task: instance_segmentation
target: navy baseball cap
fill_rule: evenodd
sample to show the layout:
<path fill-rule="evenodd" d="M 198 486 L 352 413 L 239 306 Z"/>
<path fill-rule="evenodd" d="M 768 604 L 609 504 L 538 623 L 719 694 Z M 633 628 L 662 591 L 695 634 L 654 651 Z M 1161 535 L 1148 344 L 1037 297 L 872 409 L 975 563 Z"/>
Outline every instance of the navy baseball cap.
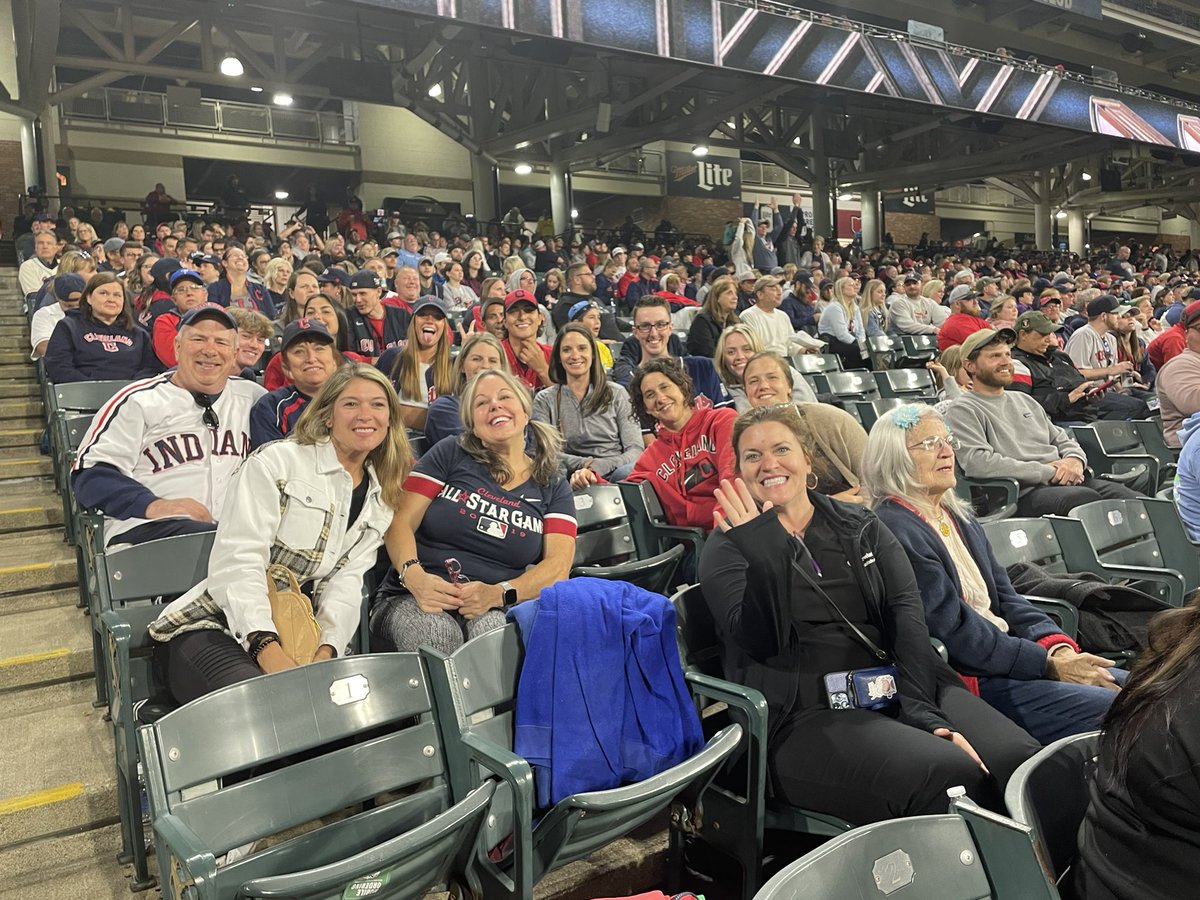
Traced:
<path fill-rule="evenodd" d="M 334 344 L 334 339 L 325 326 L 319 319 L 302 317 L 293 321 L 286 326 L 282 334 L 281 351 L 285 351 L 292 344 L 301 338 L 308 337 L 316 339 L 324 343 Z"/>
<path fill-rule="evenodd" d="M 186 268 L 180 268 L 170 274 L 169 281 L 170 286 L 173 290 L 178 283 L 185 280 L 190 280 L 204 287 L 204 282 L 202 277 L 197 271 Z"/>
<path fill-rule="evenodd" d="M 85 287 L 84 279 L 80 275 L 72 273 L 55 276 L 53 289 L 55 297 L 60 300 L 69 300 L 71 293 L 82 293 Z"/>
<path fill-rule="evenodd" d="M 317 279 L 318 283 L 325 284 L 331 283 L 345 287 L 349 286 L 350 281 L 350 277 L 346 271 L 338 267 L 327 267 Z"/>
<path fill-rule="evenodd" d="M 232 330 L 237 330 L 238 326 L 236 321 L 227 309 L 216 304 L 206 303 L 189 311 L 180 319 L 179 327 L 195 325 L 200 321 L 206 319 L 216 321 Z"/>
<path fill-rule="evenodd" d="M 368 269 L 363 269 L 353 275 L 350 279 L 348 285 L 350 289 L 356 289 L 379 288 L 383 287 L 383 282 L 376 273 Z"/>

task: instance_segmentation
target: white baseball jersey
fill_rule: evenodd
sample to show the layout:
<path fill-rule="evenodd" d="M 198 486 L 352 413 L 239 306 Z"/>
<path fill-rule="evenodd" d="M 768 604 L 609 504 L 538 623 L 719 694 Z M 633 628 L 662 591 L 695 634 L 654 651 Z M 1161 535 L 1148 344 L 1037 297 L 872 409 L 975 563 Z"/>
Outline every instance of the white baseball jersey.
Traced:
<path fill-rule="evenodd" d="M 249 411 L 265 391 L 258 383 L 231 377 L 212 408 L 220 425 L 214 429 L 203 422 L 204 411 L 189 391 L 171 383 L 171 372 L 130 383 L 99 410 L 81 444 L 73 471 L 82 472 L 100 464 L 108 466 L 147 489 L 156 499 L 193 499 L 203 504 L 218 520 L 228 487 L 240 463 L 250 452 Z M 150 520 L 141 517 L 113 516 L 114 509 L 131 503 L 144 513 L 143 498 L 128 485 L 105 482 L 107 496 L 96 497 L 93 489 L 87 499 L 105 512 L 105 538 L 110 545 L 118 535 Z"/>

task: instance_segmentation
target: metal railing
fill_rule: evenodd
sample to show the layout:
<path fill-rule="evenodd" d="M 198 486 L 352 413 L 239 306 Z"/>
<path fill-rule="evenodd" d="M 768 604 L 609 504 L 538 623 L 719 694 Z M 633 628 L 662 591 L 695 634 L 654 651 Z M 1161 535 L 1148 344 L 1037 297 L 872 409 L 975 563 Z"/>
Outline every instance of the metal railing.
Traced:
<path fill-rule="evenodd" d="M 356 118 L 339 112 L 287 109 L 264 105 L 221 100 L 203 99 L 200 106 L 182 106 L 169 103 L 166 94 L 106 87 L 92 90 L 66 101 L 60 109 L 65 119 L 80 119 L 154 126 L 211 133 L 272 138 L 277 140 L 345 146 L 358 142 Z"/>

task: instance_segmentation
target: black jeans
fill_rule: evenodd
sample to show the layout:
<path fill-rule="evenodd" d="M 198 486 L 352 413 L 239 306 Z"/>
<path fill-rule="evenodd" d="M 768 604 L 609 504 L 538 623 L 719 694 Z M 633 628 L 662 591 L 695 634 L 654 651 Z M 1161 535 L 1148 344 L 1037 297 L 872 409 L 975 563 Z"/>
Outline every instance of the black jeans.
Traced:
<path fill-rule="evenodd" d="M 237 641 L 225 632 L 213 629 L 205 629 L 178 634 L 168 642 L 156 644 L 154 662 L 156 672 L 165 683 L 174 702 L 181 705 L 220 688 L 236 684 L 264 674 L 259 667 Z"/>
<path fill-rule="evenodd" d="M 858 825 L 904 816 L 946 813 L 948 806 L 947 788 L 962 785 L 970 798 L 988 808 L 1003 812 L 1003 788 L 1016 767 L 1039 750 L 1041 745 L 1016 724 L 970 692 L 957 678 L 940 683 L 937 702 L 945 714 L 985 762 L 991 774 L 987 776 L 964 750 L 945 739 L 882 714 L 864 710 L 809 709 L 791 717 L 769 751 L 776 787 L 789 804 L 836 815 Z"/>
<path fill-rule="evenodd" d="M 1064 516 L 1077 506 L 1102 499 L 1137 499 L 1140 495 L 1126 486 L 1096 478 L 1086 478 L 1081 485 L 1039 485 L 1025 492 L 1018 500 L 1017 515 L 1023 517 L 1038 517 L 1051 514 Z"/>

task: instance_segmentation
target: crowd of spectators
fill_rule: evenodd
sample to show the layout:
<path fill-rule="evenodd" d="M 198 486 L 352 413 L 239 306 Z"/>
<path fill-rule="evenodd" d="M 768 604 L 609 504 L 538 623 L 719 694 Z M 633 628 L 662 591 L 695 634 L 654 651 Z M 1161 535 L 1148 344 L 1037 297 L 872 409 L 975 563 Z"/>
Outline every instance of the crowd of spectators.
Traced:
<path fill-rule="evenodd" d="M 692 240 L 661 226 L 649 240 L 630 220 L 612 233 L 529 231 L 511 214 L 499 235 L 456 224 L 368 220 L 357 205 L 323 221 L 315 198 L 277 234 L 259 222 L 172 221 L 161 184 L 146 224 L 113 222 L 107 236 L 73 215 L 34 217 L 18 278 L 33 314 L 32 349 L 53 381 L 114 379 L 130 381 L 97 415 L 80 447 L 71 483 L 81 503 L 104 512 L 106 540 L 119 544 L 215 528 L 213 575 L 166 610 L 152 629 L 176 701 L 292 664 L 270 623 L 268 568 L 284 564 L 309 591 L 320 633 L 318 659 L 345 652 L 359 614 L 349 595 L 381 550 L 388 570 L 371 609 L 373 649 L 453 648 L 504 621 L 505 611 L 568 576 L 575 549 L 574 491 L 621 480 L 649 482 L 671 523 L 712 532 L 703 552 L 685 560 L 684 578 L 699 581 L 717 624 L 726 676 L 763 690 L 769 704 L 771 772 L 781 797 L 858 823 L 943 810 L 945 788 L 962 783 L 977 801 L 999 810 L 1007 777 L 1044 742 L 1100 727 L 1127 677 L 1112 661 L 1089 653 L 1016 592 L 955 486 L 958 476 L 1015 478 L 1020 515 L 1063 514 L 1092 499 L 1133 498 L 1156 487 L 1097 479 L 1069 425 L 1150 417 L 1160 407 L 1165 442 L 1182 448 L 1175 500 L 1193 537 L 1200 526 L 1200 284 L 1195 257 L 1126 242 L 1090 257 L 933 247 L 869 251 L 807 236 L 797 196 L 786 215 L 772 199 L 762 220 L 729 221 L 721 241 Z M 793 360 L 826 349 L 848 370 L 872 367 L 872 338 L 928 335 L 942 355 L 930 364 L 941 403 L 892 410 L 868 431 L 831 396 L 818 396 Z M 887 700 L 848 715 L 829 676 L 883 663 Z M 930 635 L 946 645 L 948 662 L 931 650 Z M 425 443 L 418 459 L 405 435 Z M 1137 746 L 1121 762 L 1138 766 Z"/>

